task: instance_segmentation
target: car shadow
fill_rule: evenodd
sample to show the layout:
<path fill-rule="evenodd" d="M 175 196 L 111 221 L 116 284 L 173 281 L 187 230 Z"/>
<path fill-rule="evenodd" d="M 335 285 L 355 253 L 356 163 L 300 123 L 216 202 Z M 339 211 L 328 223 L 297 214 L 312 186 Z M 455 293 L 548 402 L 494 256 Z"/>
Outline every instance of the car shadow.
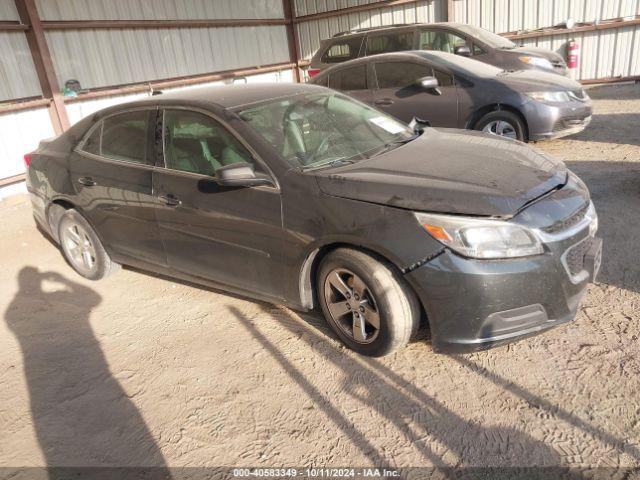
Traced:
<path fill-rule="evenodd" d="M 636 207 L 640 199 L 640 162 L 590 161 L 566 161 L 567 166 L 579 176 L 587 185 L 598 214 L 599 226 L 597 235 L 603 238 L 603 248 L 602 265 L 597 282 L 616 286 L 640 293 L 640 251 L 637 240 L 640 236 L 640 223 L 637 219 Z"/>
<path fill-rule="evenodd" d="M 384 419 L 384 423 L 395 427 L 405 442 L 417 450 L 425 464 L 433 465 L 447 477 L 455 472 L 451 468 L 472 467 L 491 467 L 490 471 L 477 472 L 479 477 L 468 471 L 466 478 L 510 478 L 525 473 L 536 479 L 535 471 L 529 467 L 558 467 L 561 463 L 560 455 L 548 445 L 513 427 L 481 424 L 461 417 L 435 398 L 397 374 L 378 359 L 354 356 L 343 349 L 324 349 L 328 327 L 319 314 L 303 314 L 299 316 L 285 309 L 265 305 L 261 307 L 265 314 L 274 318 L 308 348 L 323 356 L 325 361 L 340 373 L 340 390 L 366 406 L 371 412 Z M 317 387 L 295 365 L 259 327 L 259 323 L 246 318 L 237 308 L 230 307 L 230 311 L 260 346 L 271 355 L 278 364 L 315 404 L 373 466 L 393 466 L 393 459 L 386 455 L 383 447 L 377 447 L 369 436 L 355 424 L 343 410 Z M 583 478 L 577 473 L 558 469 L 554 478 Z"/>
<path fill-rule="evenodd" d="M 108 363 L 90 324 L 90 313 L 101 303 L 101 296 L 92 289 L 54 272 L 43 272 L 33 267 L 24 267 L 18 274 L 19 289 L 4 315 L 4 320 L 18 342 L 22 353 L 26 385 L 28 389 L 32 422 L 50 478 L 70 477 L 115 478 L 135 474 L 141 478 L 162 479 L 171 478 L 162 453 L 147 425 L 127 393 L 110 371 Z M 126 472 L 121 467 L 132 468 Z"/>

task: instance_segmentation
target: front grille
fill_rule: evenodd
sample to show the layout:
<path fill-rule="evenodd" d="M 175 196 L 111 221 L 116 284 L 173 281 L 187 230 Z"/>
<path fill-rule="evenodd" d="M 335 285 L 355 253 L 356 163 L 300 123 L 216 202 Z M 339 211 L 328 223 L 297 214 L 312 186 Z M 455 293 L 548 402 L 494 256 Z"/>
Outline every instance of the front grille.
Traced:
<path fill-rule="evenodd" d="M 589 208 L 589 203 L 587 203 L 575 212 L 570 215 L 562 220 L 558 221 L 551 225 L 547 227 L 540 229 L 546 233 L 555 234 L 564 231 L 578 224 L 585 216 Z"/>
<path fill-rule="evenodd" d="M 559 120 L 554 124 L 553 128 L 553 132 L 560 132 L 570 128 L 580 126 L 585 123 L 589 116 L 582 115 L 582 116 L 565 117 Z"/>
<path fill-rule="evenodd" d="M 570 248 L 566 253 L 566 262 L 567 268 L 571 276 L 574 276 L 584 270 L 585 257 L 591 247 L 593 239 L 590 235 L 584 240 Z"/>

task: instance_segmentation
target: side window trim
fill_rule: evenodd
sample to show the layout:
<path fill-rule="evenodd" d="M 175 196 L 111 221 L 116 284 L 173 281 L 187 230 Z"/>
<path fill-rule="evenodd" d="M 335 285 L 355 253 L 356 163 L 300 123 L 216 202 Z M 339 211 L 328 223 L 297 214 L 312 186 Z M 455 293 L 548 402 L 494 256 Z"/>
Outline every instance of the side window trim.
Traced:
<path fill-rule="evenodd" d="M 187 172 L 167 167 L 165 145 L 165 114 L 167 110 L 181 110 L 200 114 L 209 117 L 220 124 L 236 140 L 249 152 L 253 159 L 262 166 L 271 179 L 273 186 L 256 186 L 248 188 L 268 189 L 280 191 L 280 186 L 276 176 L 268 165 L 250 145 L 226 122 L 210 111 L 191 106 L 181 105 L 162 105 L 158 107 L 161 111 L 160 118 L 161 127 L 160 132 L 160 139 L 156 138 L 156 142 L 160 141 L 161 153 L 162 165 L 159 165 L 155 168 L 161 170 L 174 174 L 199 177 L 211 179 L 211 176 L 199 173 L 191 172 Z"/>
<path fill-rule="evenodd" d="M 77 153 L 107 162 L 111 162 L 139 168 L 143 168 L 150 169 L 154 168 L 155 162 L 155 158 L 153 163 L 140 163 L 127 160 L 107 157 L 102 155 L 102 141 L 104 122 L 111 117 L 132 112 L 141 111 L 146 111 L 150 112 L 158 110 L 158 106 L 142 106 L 119 110 L 101 118 L 85 133 L 83 137 L 73 150 Z M 84 150 L 84 145 L 97 128 L 101 128 L 100 137 L 100 143 L 99 150 L 100 154 L 95 154 Z M 145 140 L 147 143 L 145 150 L 148 151 L 149 144 L 151 136 L 147 136 Z M 149 120 L 147 120 L 147 128 L 150 128 Z M 147 161 L 150 160 L 147 153 Z"/>

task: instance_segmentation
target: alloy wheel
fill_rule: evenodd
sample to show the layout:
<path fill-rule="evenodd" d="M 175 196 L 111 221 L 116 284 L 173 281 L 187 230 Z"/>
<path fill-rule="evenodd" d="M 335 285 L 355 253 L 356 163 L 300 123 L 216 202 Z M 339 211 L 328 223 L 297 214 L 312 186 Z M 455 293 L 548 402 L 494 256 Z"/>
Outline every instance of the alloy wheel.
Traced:
<path fill-rule="evenodd" d="M 88 234 L 84 228 L 76 223 L 72 223 L 65 228 L 61 233 L 62 246 L 69 260 L 76 269 L 87 274 L 91 272 L 96 267 L 96 253 L 95 248 Z"/>
<path fill-rule="evenodd" d="M 332 319 L 344 334 L 357 343 L 368 344 L 372 342 L 377 338 L 380 328 L 380 316 L 374 296 L 362 279 L 348 269 L 333 269 L 325 279 L 324 294 L 326 304 Z"/>
<path fill-rule="evenodd" d="M 517 133 L 515 127 L 508 122 L 504 120 L 496 120 L 488 123 L 481 131 L 513 139 L 517 139 Z"/>

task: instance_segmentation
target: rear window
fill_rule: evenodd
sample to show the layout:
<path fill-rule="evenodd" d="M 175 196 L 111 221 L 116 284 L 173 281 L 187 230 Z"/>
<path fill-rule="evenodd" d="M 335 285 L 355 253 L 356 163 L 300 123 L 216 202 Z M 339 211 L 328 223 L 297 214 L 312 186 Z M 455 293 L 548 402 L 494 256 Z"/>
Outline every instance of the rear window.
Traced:
<path fill-rule="evenodd" d="M 371 36 L 367 37 L 367 55 L 371 55 L 390 52 L 412 50 L 414 33 L 410 30 L 409 32 L 393 33 L 389 33 L 381 35 Z"/>
<path fill-rule="evenodd" d="M 329 87 L 337 90 L 344 91 L 362 90 L 367 88 L 366 83 L 366 64 L 356 66 L 343 69 L 329 75 Z"/>
<path fill-rule="evenodd" d="M 329 48 L 323 55 L 321 59 L 322 63 L 337 63 L 357 58 L 359 53 L 360 48 L 364 38 L 360 36 L 337 41 L 338 42 L 332 44 Z"/>

